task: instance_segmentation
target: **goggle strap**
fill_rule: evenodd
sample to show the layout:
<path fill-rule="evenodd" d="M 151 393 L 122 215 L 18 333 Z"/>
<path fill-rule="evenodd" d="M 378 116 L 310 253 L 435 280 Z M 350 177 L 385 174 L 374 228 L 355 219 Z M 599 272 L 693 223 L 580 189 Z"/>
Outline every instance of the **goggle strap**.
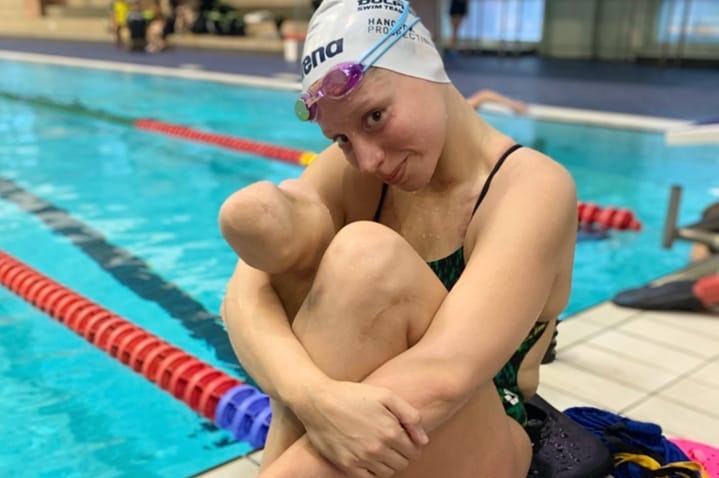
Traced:
<path fill-rule="evenodd" d="M 401 35 L 395 35 L 389 43 L 385 44 L 382 50 L 374 56 L 374 59 L 365 63 L 362 61 L 359 62 L 363 67 L 362 71 L 365 72 L 371 66 L 390 48 L 401 39 Z M 407 30 L 411 29 L 414 25 L 420 21 L 420 18 L 416 18 L 407 26 Z M 394 35 L 396 32 L 388 33 L 388 35 Z M 383 38 L 382 42 L 386 41 Z"/>
<path fill-rule="evenodd" d="M 404 25 L 409 14 L 409 2 L 405 1 L 403 10 L 400 16 L 397 20 L 392 28 L 374 46 L 368 50 L 358 62 L 360 64 L 364 64 L 365 60 L 371 55 L 390 38 Z M 368 67 L 386 51 L 396 40 L 394 40 L 380 52 L 380 54 L 375 56 L 375 59 L 366 66 Z"/>

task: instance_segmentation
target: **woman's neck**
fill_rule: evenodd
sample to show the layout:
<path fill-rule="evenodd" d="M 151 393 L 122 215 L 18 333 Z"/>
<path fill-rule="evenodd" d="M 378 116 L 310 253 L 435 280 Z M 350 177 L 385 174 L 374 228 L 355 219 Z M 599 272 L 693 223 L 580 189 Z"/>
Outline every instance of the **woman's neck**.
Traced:
<path fill-rule="evenodd" d="M 446 94 L 447 112 L 448 116 L 446 141 L 432 178 L 427 186 L 429 190 L 445 191 L 449 188 L 460 187 L 464 184 L 471 186 L 477 179 L 487 177 L 502 152 L 512 144 L 511 139 L 494 128 L 481 118 L 456 89 L 452 87 L 447 89 Z"/>

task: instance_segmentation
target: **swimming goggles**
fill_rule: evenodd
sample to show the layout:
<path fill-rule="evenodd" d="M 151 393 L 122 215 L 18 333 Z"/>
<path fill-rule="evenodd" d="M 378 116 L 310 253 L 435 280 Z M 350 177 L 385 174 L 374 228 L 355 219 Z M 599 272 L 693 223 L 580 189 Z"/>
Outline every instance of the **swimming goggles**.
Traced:
<path fill-rule="evenodd" d="M 421 20 L 418 16 L 405 26 L 409 13 L 409 2 L 405 1 L 403 9 L 400 16 L 391 29 L 368 51 L 362 57 L 358 62 L 347 62 L 336 65 L 329 70 L 316 87 L 312 87 L 305 93 L 301 94 L 294 107 L 297 117 L 303 121 L 313 121 L 317 116 L 317 102 L 322 98 L 334 100 L 340 100 L 356 89 L 362 81 L 365 72 L 390 48 L 403 36 L 397 33 L 404 27 L 407 31 Z M 379 52 L 372 56 L 380 48 Z"/>

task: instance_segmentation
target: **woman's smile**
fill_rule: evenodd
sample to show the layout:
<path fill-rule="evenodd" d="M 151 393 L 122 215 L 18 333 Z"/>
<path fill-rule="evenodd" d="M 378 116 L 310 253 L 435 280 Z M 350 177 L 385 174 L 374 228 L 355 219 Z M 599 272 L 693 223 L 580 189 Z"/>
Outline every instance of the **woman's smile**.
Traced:
<path fill-rule="evenodd" d="M 390 174 L 390 175 L 384 178 L 383 181 L 388 184 L 393 185 L 400 183 L 404 176 L 405 168 L 407 162 L 406 158 L 400 162 L 400 163 Z"/>

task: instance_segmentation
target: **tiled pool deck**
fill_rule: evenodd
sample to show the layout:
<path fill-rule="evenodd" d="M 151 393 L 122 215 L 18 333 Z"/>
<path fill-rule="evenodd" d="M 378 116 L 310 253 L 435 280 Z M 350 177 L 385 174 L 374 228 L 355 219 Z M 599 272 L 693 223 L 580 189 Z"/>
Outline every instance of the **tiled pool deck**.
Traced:
<path fill-rule="evenodd" d="M 541 395 L 559 409 L 583 405 L 594 406 L 661 425 L 667 436 L 687 438 L 719 446 L 719 314 L 663 313 L 626 309 L 605 303 L 566 319 L 560 326 L 557 361 L 542 367 Z M 480 87 L 494 88 L 532 103 L 558 107 L 687 120 L 716 117 L 719 103 L 719 72 L 707 70 L 685 70 L 579 62 L 566 62 L 524 58 L 511 59 L 459 57 L 448 63 L 450 75 L 463 93 L 468 94 Z M 296 67 L 276 55 L 176 48 L 160 55 L 134 55 L 116 51 L 108 44 L 4 38 L 0 36 L 0 50 L 7 50 L 126 62 L 144 65 L 177 68 L 193 64 L 205 70 L 273 78 L 293 76 Z M 205 478 L 249 478 L 257 475 L 261 450 L 199 475 Z M 709 264 L 709 270 L 719 273 L 719 260 Z"/>

